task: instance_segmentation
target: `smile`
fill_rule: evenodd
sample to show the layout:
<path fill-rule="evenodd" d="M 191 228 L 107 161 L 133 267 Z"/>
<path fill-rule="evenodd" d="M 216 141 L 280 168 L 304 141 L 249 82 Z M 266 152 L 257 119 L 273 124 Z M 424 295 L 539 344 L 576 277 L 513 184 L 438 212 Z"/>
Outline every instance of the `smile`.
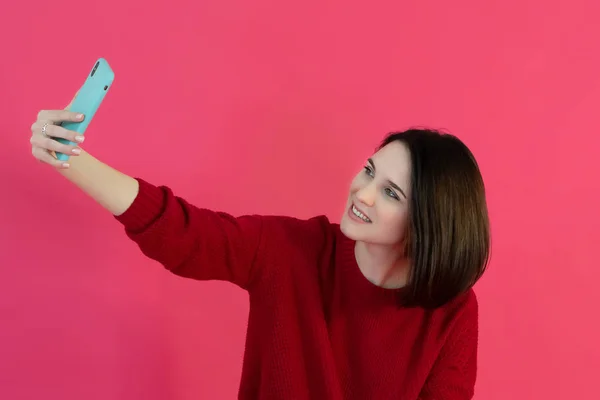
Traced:
<path fill-rule="evenodd" d="M 370 223 L 372 222 L 369 218 L 356 208 L 353 203 L 351 210 L 351 211 L 353 215 L 365 222 Z"/>

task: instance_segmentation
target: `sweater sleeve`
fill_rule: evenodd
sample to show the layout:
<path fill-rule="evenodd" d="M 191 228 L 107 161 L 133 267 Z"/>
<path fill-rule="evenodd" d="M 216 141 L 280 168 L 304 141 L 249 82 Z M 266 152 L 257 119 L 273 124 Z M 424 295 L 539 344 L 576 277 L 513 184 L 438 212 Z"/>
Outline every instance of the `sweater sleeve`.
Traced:
<path fill-rule="evenodd" d="M 478 325 L 478 306 L 475 294 L 471 291 L 468 295 L 462 310 L 429 375 L 421 392 L 419 400 L 469 400 L 473 398 L 476 379 L 477 367 Z"/>
<path fill-rule="evenodd" d="M 139 183 L 139 191 L 134 201 L 126 211 L 115 218 L 124 226 L 127 236 L 135 242 L 146 256 L 157 261 L 174 274 L 188 278 L 200 280 L 218 280 L 229 281 L 247 290 L 254 276 L 254 262 L 261 239 L 262 229 L 262 216 L 248 216 L 234 217 L 228 214 L 195 207 L 182 198 L 175 196 L 169 188 L 162 186 L 155 186 L 141 179 L 137 179 Z"/>

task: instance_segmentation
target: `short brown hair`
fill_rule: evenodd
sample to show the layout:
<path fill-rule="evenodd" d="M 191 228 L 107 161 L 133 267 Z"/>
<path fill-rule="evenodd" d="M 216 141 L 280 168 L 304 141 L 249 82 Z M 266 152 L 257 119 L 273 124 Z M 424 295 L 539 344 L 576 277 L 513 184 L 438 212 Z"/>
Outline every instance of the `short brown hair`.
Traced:
<path fill-rule="evenodd" d="M 415 129 L 398 132 L 390 132 L 381 143 L 379 149 L 395 141 L 402 142 L 409 150 L 411 157 L 411 195 L 409 201 L 409 222 L 406 234 L 406 255 L 412 263 L 407 285 L 402 292 L 402 304 L 406 306 L 418 306 L 428 308 L 438 307 L 470 289 L 484 273 L 488 264 L 490 251 L 490 230 L 484 183 L 476 160 L 466 145 L 455 136 L 430 129 Z"/>

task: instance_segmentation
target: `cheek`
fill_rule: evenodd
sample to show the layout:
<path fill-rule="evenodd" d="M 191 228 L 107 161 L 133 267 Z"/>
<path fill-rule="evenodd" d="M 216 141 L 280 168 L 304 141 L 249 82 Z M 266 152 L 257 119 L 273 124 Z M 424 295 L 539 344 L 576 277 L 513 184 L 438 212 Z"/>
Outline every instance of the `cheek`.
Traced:
<path fill-rule="evenodd" d="M 350 192 L 353 193 L 357 192 L 362 186 L 362 182 L 363 180 L 361 176 L 361 174 L 359 174 L 353 179 L 350 185 Z"/>
<path fill-rule="evenodd" d="M 394 241 L 403 239 L 408 221 L 408 216 L 404 208 L 397 207 L 397 205 L 393 205 L 388 208 L 382 209 L 379 214 L 379 222 L 382 222 L 383 228 L 385 231 L 386 236 L 391 237 Z"/>

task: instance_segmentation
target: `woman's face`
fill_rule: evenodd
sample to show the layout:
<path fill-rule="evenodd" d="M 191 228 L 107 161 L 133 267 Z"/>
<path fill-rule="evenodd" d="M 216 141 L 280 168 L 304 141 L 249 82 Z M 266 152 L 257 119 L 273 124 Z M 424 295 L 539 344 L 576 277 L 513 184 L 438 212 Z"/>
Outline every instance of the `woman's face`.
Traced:
<path fill-rule="evenodd" d="M 403 242 L 408 222 L 408 209 L 410 194 L 411 163 L 409 150 L 402 142 L 395 141 L 382 148 L 369 159 L 364 168 L 352 181 L 346 209 L 340 223 L 341 230 L 350 239 L 376 245 L 397 246 Z"/>

